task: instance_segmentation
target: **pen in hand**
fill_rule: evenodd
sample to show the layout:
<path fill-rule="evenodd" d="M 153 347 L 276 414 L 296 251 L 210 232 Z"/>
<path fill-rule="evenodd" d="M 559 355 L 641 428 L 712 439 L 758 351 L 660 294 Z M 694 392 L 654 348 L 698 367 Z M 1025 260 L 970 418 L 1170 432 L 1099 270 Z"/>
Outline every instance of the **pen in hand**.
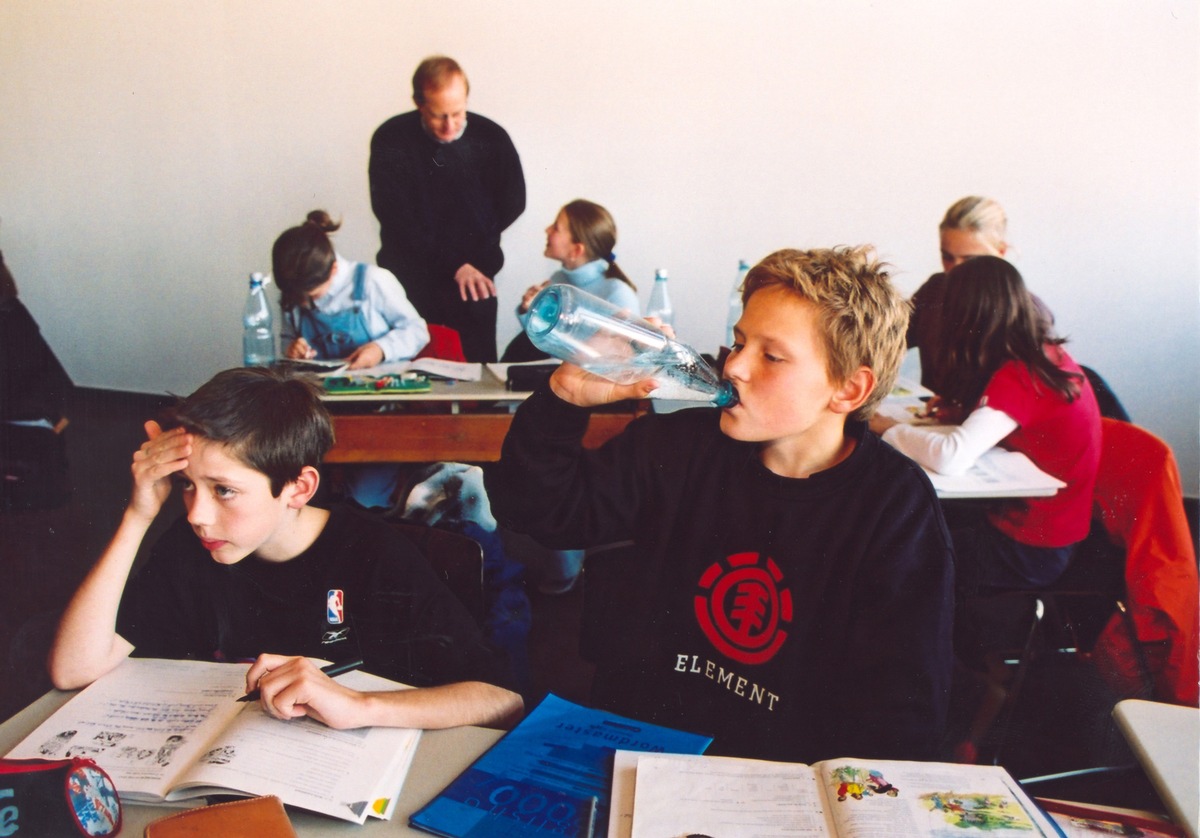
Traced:
<path fill-rule="evenodd" d="M 331 678 L 363 667 L 363 659 L 355 659 L 339 663 L 330 664 L 321 668 L 320 671 Z M 256 688 L 236 700 L 239 702 L 244 702 L 257 701 L 261 695 L 260 690 Z"/>

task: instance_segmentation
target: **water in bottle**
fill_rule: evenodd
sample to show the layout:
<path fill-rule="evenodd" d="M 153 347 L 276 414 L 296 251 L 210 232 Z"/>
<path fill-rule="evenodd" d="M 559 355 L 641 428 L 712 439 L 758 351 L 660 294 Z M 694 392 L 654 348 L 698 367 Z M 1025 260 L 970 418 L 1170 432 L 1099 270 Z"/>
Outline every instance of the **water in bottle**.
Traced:
<path fill-rule="evenodd" d="M 668 272 L 664 269 L 657 269 L 649 303 L 646 313 L 647 317 L 657 317 L 664 325 L 674 326 L 674 311 L 670 299 L 667 285 L 668 279 Z"/>
<path fill-rule="evenodd" d="M 249 292 L 243 315 L 243 357 L 245 366 L 269 366 L 275 362 L 275 344 L 272 312 L 267 299 L 264 288 L 266 280 L 261 272 L 250 275 Z"/>
<path fill-rule="evenodd" d="M 737 403 L 737 394 L 731 382 L 724 380 L 691 348 L 668 337 L 656 327 L 607 301 L 566 284 L 554 284 L 546 287 L 531 301 L 526 331 L 535 346 L 553 356 L 575 364 L 594 374 L 620 384 L 628 384 L 652 378 L 660 385 L 649 395 L 653 398 L 708 402 L 720 407 L 731 407 Z"/>
<path fill-rule="evenodd" d="M 728 299 L 728 309 L 725 339 L 725 346 L 731 348 L 734 343 L 734 328 L 743 313 L 742 287 L 750 267 L 746 261 L 739 260 L 736 279 Z"/>

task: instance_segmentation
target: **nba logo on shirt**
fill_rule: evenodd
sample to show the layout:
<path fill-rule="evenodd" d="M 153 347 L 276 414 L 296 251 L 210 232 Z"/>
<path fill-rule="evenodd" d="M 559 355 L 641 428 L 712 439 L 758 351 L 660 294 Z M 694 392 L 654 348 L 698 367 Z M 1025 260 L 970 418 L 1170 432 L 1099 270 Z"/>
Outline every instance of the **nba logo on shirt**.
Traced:
<path fill-rule="evenodd" d="M 340 625 L 344 620 L 344 597 L 342 589 L 330 589 L 327 594 L 327 622 L 332 625 Z"/>

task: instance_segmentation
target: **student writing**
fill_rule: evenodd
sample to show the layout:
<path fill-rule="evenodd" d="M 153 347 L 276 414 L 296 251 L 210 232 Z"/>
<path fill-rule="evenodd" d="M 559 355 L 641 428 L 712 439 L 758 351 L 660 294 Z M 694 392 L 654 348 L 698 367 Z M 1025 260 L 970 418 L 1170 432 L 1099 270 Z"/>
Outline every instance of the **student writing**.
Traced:
<path fill-rule="evenodd" d="M 1082 371 L 1064 348 L 1065 340 L 1048 334 L 1049 327 L 1015 267 L 996 256 L 978 256 L 951 269 L 946 275 L 941 315 L 928 348 L 931 369 L 939 383 L 937 414 L 944 423 L 957 425 L 952 433 L 897 423 L 883 416 L 872 417 L 871 426 L 898 449 L 932 470 L 949 474 L 965 472 L 979 456 L 997 444 L 1026 454 L 1038 467 L 1068 484 L 1051 497 L 1013 500 L 995 505 L 980 523 L 974 548 L 959 551 L 960 591 L 973 592 L 982 588 L 1045 586 L 1055 581 L 1067 567 L 1075 544 L 1087 535 L 1100 453 L 1100 415 L 1094 393 Z"/>
<path fill-rule="evenodd" d="M 405 360 L 414 357 L 429 341 L 428 327 L 406 296 L 395 276 L 382 268 L 346 260 L 335 252 L 329 234 L 340 228 L 325 211 L 317 209 L 309 213 L 305 222 L 282 233 L 272 247 L 273 276 L 280 290 L 284 317 L 281 331 L 285 357 L 296 359 L 347 359 L 349 369 L 369 367 L 387 361 Z"/>

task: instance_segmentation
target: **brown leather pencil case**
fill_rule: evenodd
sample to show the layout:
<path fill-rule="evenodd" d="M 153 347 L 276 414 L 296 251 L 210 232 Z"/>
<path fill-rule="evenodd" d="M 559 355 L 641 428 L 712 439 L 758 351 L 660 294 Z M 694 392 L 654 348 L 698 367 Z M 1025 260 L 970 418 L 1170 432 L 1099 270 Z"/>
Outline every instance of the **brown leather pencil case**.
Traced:
<path fill-rule="evenodd" d="M 298 838 L 279 797 L 265 796 L 208 805 L 163 817 L 147 825 L 144 834 L 145 838 L 210 838 L 215 835 L 230 838 Z"/>

